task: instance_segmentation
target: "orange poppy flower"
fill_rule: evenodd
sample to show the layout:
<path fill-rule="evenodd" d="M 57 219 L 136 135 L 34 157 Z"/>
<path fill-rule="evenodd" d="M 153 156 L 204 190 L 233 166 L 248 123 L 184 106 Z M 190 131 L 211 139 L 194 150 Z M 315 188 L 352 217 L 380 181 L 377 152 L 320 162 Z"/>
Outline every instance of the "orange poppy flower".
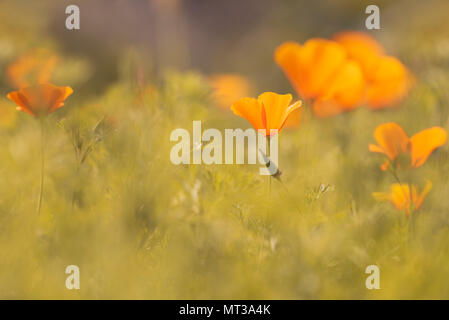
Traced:
<path fill-rule="evenodd" d="M 8 93 L 7 98 L 8 98 L 17 104 L 17 109 L 26 112 L 31 115 L 36 116 L 45 116 L 63 106 L 66 98 L 73 93 L 72 88 L 66 86 L 64 87 L 59 87 L 52 84 L 41 84 L 33 86 L 27 87 Z"/>
<path fill-rule="evenodd" d="M 213 75 L 209 78 L 209 82 L 213 90 L 213 98 L 216 104 L 220 107 L 224 109 L 229 110 L 230 105 L 235 101 L 239 99 L 247 96 L 251 94 L 251 86 L 249 81 L 245 77 L 235 74 L 217 74 Z"/>
<path fill-rule="evenodd" d="M 400 166 L 399 160 L 402 155 L 408 156 L 408 161 L 410 161 L 409 167 L 416 168 L 422 166 L 433 151 L 446 143 L 447 137 L 446 130 L 440 127 L 434 127 L 427 129 L 421 131 L 409 138 L 404 130 L 396 123 L 385 123 L 378 126 L 374 132 L 374 137 L 378 145 L 370 144 L 368 149 L 372 152 L 376 152 L 384 154 L 388 157 L 387 161 L 381 166 L 382 170 L 386 170 L 389 166 L 391 161 L 397 166 Z"/>
<path fill-rule="evenodd" d="M 270 136 L 270 130 L 274 129 L 280 132 L 284 126 L 290 114 L 301 106 L 301 100 L 291 104 L 290 103 L 292 99 L 292 94 L 286 94 L 282 95 L 271 92 L 265 92 L 258 96 L 258 99 L 246 97 L 238 100 L 232 104 L 231 109 L 235 114 L 244 118 L 247 119 L 256 130 L 265 130 L 265 135 Z"/>
<path fill-rule="evenodd" d="M 390 186 L 390 192 L 377 192 L 373 193 L 374 198 L 379 201 L 388 201 L 392 203 L 398 211 L 406 211 L 406 215 L 408 216 L 411 210 L 418 209 L 420 208 L 425 198 L 430 191 L 432 187 L 431 181 L 427 181 L 425 186 L 421 192 L 419 193 L 416 186 L 412 185 L 410 191 L 410 186 L 407 184 L 402 184 L 396 183 Z"/>
<path fill-rule="evenodd" d="M 343 47 L 334 41 L 316 38 L 308 40 L 302 46 L 294 42 L 287 42 L 278 47 L 275 53 L 275 59 L 277 63 L 282 69 L 300 96 L 306 99 L 315 99 L 313 109 L 315 114 L 319 116 L 329 116 L 358 107 L 364 95 L 365 81 L 359 65 L 353 61 L 347 59 L 347 55 Z"/>
<path fill-rule="evenodd" d="M 362 32 L 353 32 L 349 31 L 336 34 L 333 39 L 341 45 L 346 51 L 349 57 L 359 63 L 362 69 L 367 82 L 367 91 L 366 102 L 368 107 L 372 109 L 380 109 L 395 105 L 406 96 L 413 83 L 413 78 L 405 66 L 397 59 L 393 57 L 385 55 L 383 47 L 373 38 L 367 34 Z"/>

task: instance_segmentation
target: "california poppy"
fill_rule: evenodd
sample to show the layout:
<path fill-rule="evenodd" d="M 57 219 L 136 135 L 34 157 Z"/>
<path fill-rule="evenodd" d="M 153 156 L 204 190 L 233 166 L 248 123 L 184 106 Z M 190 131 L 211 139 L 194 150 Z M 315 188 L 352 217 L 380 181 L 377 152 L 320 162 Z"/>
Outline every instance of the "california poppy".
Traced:
<path fill-rule="evenodd" d="M 215 103 L 221 108 L 229 110 L 230 105 L 235 101 L 239 99 L 247 96 L 251 94 L 251 85 L 249 81 L 244 77 L 240 75 L 236 74 L 214 74 L 209 79 L 209 83 L 213 90 L 213 98 Z"/>
<path fill-rule="evenodd" d="M 327 116 L 352 109 L 359 106 L 364 94 L 365 82 L 360 66 L 353 61 L 349 60 L 346 52 L 343 46 L 334 41 L 317 38 L 306 41 L 303 45 L 293 42 L 287 42 L 278 47 L 275 52 L 275 59 L 277 63 L 282 69 L 299 95 L 305 99 L 315 99 L 313 109 L 315 114 L 319 116 Z"/>
<path fill-rule="evenodd" d="M 270 130 L 274 129 L 280 132 L 284 126 L 290 114 L 301 106 L 301 100 L 291 104 L 292 96 L 291 94 L 286 94 L 282 95 L 271 92 L 265 92 L 258 96 L 258 99 L 246 97 L 238 100 L 232 104 L 231 109 L 235 114 L 244 118 L 247 119 L 256 130 L 265 130 L 265 135 L 270 136 Z"/>
<path fill-rule="evenodd" d="M 380 109 L 396 105 L 408 92 L 413 82 L 413 78 L 408 70 L 397 58 L 386 55 L 384 49 L 374 38 L 367 34 L 362 32 L 357 32 L 349 31 L 336 34 L 333 39 L 341 45 L 346 51 L 349 57 L 359 63 L 361 67 L 367 83 L 366 102 L 367 106 L 372 109 Z"/>
<path fill-rule="evenodd" d="M 374 198 L 380 201 L 389 201 L 394 205 L 397 210 L 402 211 L 406 210 L 406 215 L 408 216 L 411 210 L 418 209 L 420 208 L 426 196 L 432 188 L 432 185 L 430 181 L 427 181 L 425 186 L 421 192 L 419 193 L 416 186 L 412 185 L 411 187 L 407 184 L 402 184 L 396 183 L 390 186 L 390 192 L 377 192 L 373 193 Z"/>
<path fill-rule="evenodd" d="M 19 90 L 8 93 L 7 98 L 8 98 L 17 104 L 17 109 L 26 112 L 31 115 L 36 116 L 45 116 L 63 106 L 65 99 L 73 93 L 73 89 L 67 86 L 63 87 L 59 87 L 52 84 L 38 84 L 38 85 L 26 87 Z"/>
<path fill-rule="evenodd" d="M 368 149 L 372 152 L 376 152 L 384 154 L 388 157 L 387 161 L 381 166 L 382 170 L 386 170 L 392 161 L 395 166 L 400 166 L 404 155 L 407 157 L 408 166 L 414 168 L 422 166 L 433 151 L 446 143 L 447 137 L 446 130 L 440 127 L 434 127 L 427 129 L 421 131 L 409 138 L 400 125 L 392 122 L 379 125 L 374 132 L 374 137 L 378 145 L 370 144 Z"/>

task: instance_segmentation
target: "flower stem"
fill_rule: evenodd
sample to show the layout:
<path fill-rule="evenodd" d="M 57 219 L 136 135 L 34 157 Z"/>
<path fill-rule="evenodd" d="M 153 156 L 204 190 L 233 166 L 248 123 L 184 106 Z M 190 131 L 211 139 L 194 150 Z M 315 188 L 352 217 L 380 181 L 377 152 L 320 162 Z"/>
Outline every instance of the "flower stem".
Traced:
<path fill-rule="evenodd" d="M 40 127 L 41 135 L 40 139 L 41 149 L 41 167 L 40 186 L 39 195 L 37 207 L 37 212 L 38 216 L 40 214 L 43 196 L 44 186 L 44 172 L 45 168 L 44 151 L 44 124 L 44 120 L 42 117 L 40 120 Z"/>
<path fill-rule="evenodd" d="M 409 183 L 410 197 L 410 214 L 409 212 L 410 220 L 410 227 L 411 237 L 413 238 L 415 237 L 416 215 L 415 208 L 415 204 L 412 187 L 413 187 L 413 184 Z"/>
<path fill-rule="evenodd" d="M 270 215 L 271 207 L 271 182 L 272 176 L 270 175 L 268 175 L 268 200 L 267 211 L 267 215 Z M 271 161 L 270 156 L 270 136 L 266 136 L 266 148 L 265 150 L 267 158 Z M 267 166 L 268 168 L 270 164 L 270 163 L 268 161 Z"/>
<path fill-rule="evenodd" d="M 271 153 L 270 136 L 266 136 L 267 144 L 267 153 L 266 153 L 268 158 L 271 162 L 271 157 L 270 159 Z M 271 198 L 271 189 L 272 179 L 272 175 L 269 175 L 269 198 Z"/>
<path fill-rule="evenodd" d="M 397 174 L 395 169 L 390 169 L 391 172 L 396 181 L 398 182 L 401 187 L 402 185 L 402 183 L 399 178 Z M 405 197 L 405 194 L 404 195 Z"/>

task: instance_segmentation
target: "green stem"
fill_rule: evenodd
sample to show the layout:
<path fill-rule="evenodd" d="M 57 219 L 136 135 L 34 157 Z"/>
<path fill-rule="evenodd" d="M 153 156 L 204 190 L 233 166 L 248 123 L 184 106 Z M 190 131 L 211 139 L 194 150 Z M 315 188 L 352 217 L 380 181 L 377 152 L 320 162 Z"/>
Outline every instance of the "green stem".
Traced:
<path fill-rule="evenodd" d="M 396 169 L 390 169 L 390 171 L 395 179 L 401 186 L 402 188 L 402 183 L 399 178 L 396 172 Z"/>
<path fill-rule="evenodd" d="M 391 168 L 390 171 L 397 182 L 399 184 L 405 199 L 407 203 L 406 202 L 408 213 L 410 217 L 411 213 L 411 207 L 410 200 L 407 198 L 412 198 L 412 191 L 410 186 L 409 184 L 409 196 L 407 194 L 406 190 L 404 189 L 403 184 L 398 176 L 395 168 Z M 407 219 L 406 227 L 409 232 L 407 234 L 407 239 L 405 240 L 407 245 L 406 250 L 408 250 L 408 243 L 410 242 L 410 238 L 409 233 L 413 233 L 411 232 L 410 231 L 411 219 Z"/>
<path fill-rule="evenodd" d="M 270 136 L 266 136 L 267 142 L 267 156 L 270 160 L 271 162 L 271 157 L 270 159 L 271 153 Z M 269 198 L 271 198 L 271 189 L 272 179 L 272 175 L 269 175 Z"/>
<path fill-rule="evenodd" d="M 409 213 L 410 221 L 410 225 L 411 237 L 414 238 L 415 234 L 415 228 L 416 216 L 415 206 L 413 194 L 413 189 L 412 191 L 413 184 L 409 183 L 408 186 L 409 186 L 410 198 L 410 209 Z"/>
<path fill-rule="evenodd" d="M 270 214 L 271 202 L 271 185 L 272 177 L 270 174 L 268 177 L 268 203 L 267 212 L 268 216 Z M 266 136 L 267 148 L 266 153 L 267 157 L 271 162 L 270 155 L 270 136 Z M 269 167 L 269 162 L 268 165 Z"/>
<path fill-rule="evenodd" d="M 281 185 L 283 188 L 283 189 L 286 193 L 288 198 L 294 199 L 293 198 L 293 197 L 290 192 L 286 185 L 282 182 L 282 180 L 278 179 L 280 180 L 278 180 Z M 298 213 L 301 214 L 301 211 L 297 205 L 295 201 L 293 201 L 293 203 Z"/>
<path fill-rule="evenodd" d="M 72 192 L 72 196 L 71 211 L 73 213 L 75 207 L 77 186 L 77 181 L 75 181 Z M 77 161 L 77 165 L 75 173 L 75 176 L 78 178 L 81 165 L 79 162 L 80 161 Z"/>
<path fill-rule="evenodd" d="M 37 214 L 39 215 L 41 211 L 44 187 L 44 172 L 45 168 L 44 151 L 44 124 L 44 120 L 42 117 L 40 120 L 40 127 L 41 135 L 40 139 L 41 149 L 41 167 L 40 186 L 39 195 L 37 207 Z"/>

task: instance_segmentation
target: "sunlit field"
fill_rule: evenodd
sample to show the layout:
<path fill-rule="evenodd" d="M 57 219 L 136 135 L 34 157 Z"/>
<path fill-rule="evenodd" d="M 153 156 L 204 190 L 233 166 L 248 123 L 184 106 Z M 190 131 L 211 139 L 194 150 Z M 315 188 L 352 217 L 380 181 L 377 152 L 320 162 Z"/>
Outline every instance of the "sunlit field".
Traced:
<path fill-rule="evenodd" d="M 0 5 L 0 299 L 449 299 L 449 145 L 446 140 L 449 123 L 449 1 L 379 1 L 381 30 L 366 30 L 366 3 L 359 1 L 186 1 L 79 1 L 81 29 L 67 31 L 65 7 L 72 2 L 5 0 Z M 192 133 L 193 120 L 201 121 L 202 129 L 279 129 L 278 173 L 274 176 L 259 175 L 260 164 L 174 164 L 169 156 L 176 141 L 169 141 L 172 131 L 181 127 Z M 80 267 L 80 290 L 66 288 L 66 266 Z M 367 266 L 379 266 L 380 289 L 367 289 Z M 276 95 L 257 99 L 262 93 L 291 94 L 290 101 Z M 299 100 L 298 109 L 286 109 Z"/>

